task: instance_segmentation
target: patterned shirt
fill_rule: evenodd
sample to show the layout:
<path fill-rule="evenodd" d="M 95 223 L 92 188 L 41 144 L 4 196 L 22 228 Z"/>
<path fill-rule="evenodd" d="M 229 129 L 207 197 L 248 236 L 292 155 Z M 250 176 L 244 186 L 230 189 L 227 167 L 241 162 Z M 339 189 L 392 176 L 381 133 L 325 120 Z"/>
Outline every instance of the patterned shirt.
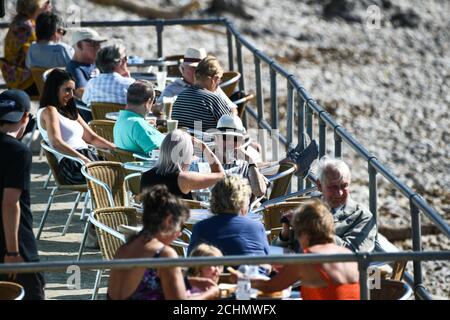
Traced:
<path fill-rule="evenodd" d="M 16 18 L 10 26 L 4 41 L 4 60 L 0 60 L 0 64 L 3 76 L 8 88 L 25 89 L 31 86 L 34 82 L 31 74 L 31 70 L 26 67 L 25 62 L 28 50 L 32 42 L 36 40 L 35 29 L 35 21 L 31 19 L 22 18 Z"/>
<path fill-rule="evenodd" d="M 112 73 L 101 73 L 98 77 L 90 79 L 86 85 L 82 99 L 82 100 L 86 105 L 90 105 L 93 102 L 100 102 L 113 103 L 125 105 L 126 104 L 127 92 L 128 88 L 131 84 L 135 82 L 135 79 L 121 76 L 119 73 L 114 72 Z"/>
<path fill-rule="evenodd" d="M 172 114 L 172 118 L 179 121 L 178 127 L 185 127 L 198 130 L 203 132 L 211 129 L 215 129 L 218 121 L 223 114 L 231 114 L 231 110 L 224 99 L 218 95 L 205 89 L 195 86 L 191 86 L 184 90 L 178 97 L 173 106 Z"/>

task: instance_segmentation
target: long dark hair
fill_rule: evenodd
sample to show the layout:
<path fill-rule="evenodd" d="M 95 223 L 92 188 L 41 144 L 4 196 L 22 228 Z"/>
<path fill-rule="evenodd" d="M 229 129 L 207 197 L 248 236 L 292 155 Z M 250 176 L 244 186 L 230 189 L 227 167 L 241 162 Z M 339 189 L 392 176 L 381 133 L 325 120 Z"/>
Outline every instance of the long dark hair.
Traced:
<path fill-rule="evenodd" d="M 56 68 L 51 71 L 46 80 L 44 86 L 43 92 L 40 101 L 40 108 L 44 108 L 48 106 L 55 106 L 58 112 L 62 115 L 72 120 L 76 120 L 78 117 L 78 110 L 76 107 L 75 102 L 73 98 L 69 100 L 66 106 L 60 106 L 58 95 L 60 87 L 67 81 L 75 81 L 73 77 L 66 71 L 61 69 Z"/>
<path fill-rule="evenodd" d="M 172 215 L 172 226 L 176 228 L 176 225 L 185 222 L 189 217 L 189 211 L 179 198 L 169 192 L 167 186 L 163 185 L 157 185 L 144 190 L 141 196 L 144 209 L 143 218 L 143 233 L 150 237 L 154 236 L 158 232 L 162 231 L 162 223 L 168 216 Z"/>

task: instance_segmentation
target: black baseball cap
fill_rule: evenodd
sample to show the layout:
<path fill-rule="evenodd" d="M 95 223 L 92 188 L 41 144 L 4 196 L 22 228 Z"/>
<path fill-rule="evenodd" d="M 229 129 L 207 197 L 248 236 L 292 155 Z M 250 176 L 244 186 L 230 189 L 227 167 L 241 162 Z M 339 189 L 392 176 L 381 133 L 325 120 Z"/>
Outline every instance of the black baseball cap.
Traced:
<path fill-rule="evenodd" d="M 21 90 L 11 89 L 0 93 L 0 120 L 16 123 L 20 121 L 23 116 L 25 112 L 29 112 L 30 108 L 30 99 L 28 94 Z"/>

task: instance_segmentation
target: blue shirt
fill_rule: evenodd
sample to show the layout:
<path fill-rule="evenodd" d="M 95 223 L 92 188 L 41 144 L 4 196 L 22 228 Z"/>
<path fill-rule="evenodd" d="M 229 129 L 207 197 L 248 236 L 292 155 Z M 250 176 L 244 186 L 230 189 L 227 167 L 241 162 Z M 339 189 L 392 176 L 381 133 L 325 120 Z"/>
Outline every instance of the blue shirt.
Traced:
<path fill-rule="evenodd" d="M 75 79 L 76 88 L 84 88 L 89 80 L 99 75 L 100 71 L 96 68 L 95 64 L 91 64 L 81 63 L 77 61 L 71 60 L 66 67 L 66 71 L 70 73 Z"/>
<path fill-rule="evenodd" d="M 113 132 L 115 145 L 119 148 L 134 152 L 135 153 L 147 155 L 153 150 L 159 148 L 165 136 L 147 122 L 143 116 L 132 111 L 128 110 L 121 110 L 118 118 L 114 126 Z"/>
<path fill-rule="evenodd" d="M 57 67 L 65 67 L 72 58 L 74 54 L 74 49 L 70 46 L 62 42 L 56 43 L 51 42 L 49 43 L 40 43 L 34 42 L 30 47 L 27 54 L 26 60 L 26 64 L 29 68 L 34 67 L 50 68 Z"/>
<path fill-rule="evenodd" d="M 251 219 L 245 216 L 234 214 L 217 214 L 217 215 L 199 222 L 194 225 L 193 230 L 188 249 L 188 254 L 198 245 L 202 243 L 213 245 L 220 249 L 224 255 L 267 255 L 269 252 L 269 246 L 264 227 L 262 223 Z"/>

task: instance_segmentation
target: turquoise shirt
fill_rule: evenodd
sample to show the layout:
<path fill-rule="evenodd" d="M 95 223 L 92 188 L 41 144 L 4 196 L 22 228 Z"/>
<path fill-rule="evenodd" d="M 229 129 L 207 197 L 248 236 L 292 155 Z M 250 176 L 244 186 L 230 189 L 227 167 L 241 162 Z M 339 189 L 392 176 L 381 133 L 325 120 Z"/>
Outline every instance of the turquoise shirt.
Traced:
<path fill-rule="evenodd" d="M 147 155 L 153 150 L 159 148 L 165 136 L 145 120 L 143 116 L 129 110 L 121 110 L 118 118 L 114 126 L 114 143 L 118 148 L 127 150 L 135 153 Z"/>

